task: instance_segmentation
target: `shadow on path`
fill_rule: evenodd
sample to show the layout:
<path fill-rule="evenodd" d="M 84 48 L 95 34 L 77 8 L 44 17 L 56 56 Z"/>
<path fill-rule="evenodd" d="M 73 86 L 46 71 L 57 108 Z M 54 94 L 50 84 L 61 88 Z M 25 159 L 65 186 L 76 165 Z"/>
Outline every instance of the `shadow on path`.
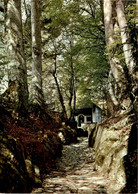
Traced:
<path fill-rule="evenodd" d="M 62 157 L 57 160 L 56 167 L 48 176 L 47 174 L 45 178 L 43 181 L 42 188 L 35 189 L 31 192 L 34 193 L 43 193 L 50 194 L 48 193 L 57 194 L 68 194 L 72 193 L 83 194 L 88 194 L 105 193 L 104 188 L 106 184 L 106 182 L 105 178 L 100 175 L 94 168 L 94 152 L 93 148 L 89 148 L 88 145 L 88 138 L 84 137 L 78 138 L 79 142 L 78 144 L 65 145 L 63 149 L 63 153 Z"/>

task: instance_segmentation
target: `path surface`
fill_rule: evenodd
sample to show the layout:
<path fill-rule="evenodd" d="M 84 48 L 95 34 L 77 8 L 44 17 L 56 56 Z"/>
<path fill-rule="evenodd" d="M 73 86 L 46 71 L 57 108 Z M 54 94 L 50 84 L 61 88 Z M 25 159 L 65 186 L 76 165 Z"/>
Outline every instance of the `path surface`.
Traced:
<path fill-rule="evenodd" d="M 106 179 L 99 174 L 98 173 L 98 172 L 94 170 L 94 162 L 93 158 L 94 154 L 93 148 L 89 148 L 88 145 L 88 138 L 84 137 L 78 138 L 79 142 L 78 144 L 65 145 L 63 149 L 63 153 L 62 157 L 57 160 L 57 165 L 56 163 L 57 168 L 52 171 L 49 175 L 47 175 L 43 182 L 42 187 L 42 188 L 35 189 L 32 193 L 43 193 L 50 194 L 48 193 L 57 194 L 68 194 L 72 193 L 76 194 L 90 194 L 105 193 L 104 187 L 106 184 Z"/>

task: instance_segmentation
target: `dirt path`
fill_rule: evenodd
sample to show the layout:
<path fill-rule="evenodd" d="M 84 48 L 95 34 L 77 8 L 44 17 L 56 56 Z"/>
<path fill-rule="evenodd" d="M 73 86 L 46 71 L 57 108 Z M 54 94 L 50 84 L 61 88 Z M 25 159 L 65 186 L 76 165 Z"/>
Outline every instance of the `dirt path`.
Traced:
<path fill-rule="evenodd" d="M 94 153 L 93 149 L 88 147 L 88 140 L 86 137 L 85 137 L 78 138 L 79 142 L 78 144 L 65 145 L 63 149 L 63 153 L 62 157 L 57 160 L 57 166 L 56 170 L 54 170 L 48 175 L 46 177 L 43 182 L 42 187 L 42 188 L 35 189 L 32 193 L 43 193 L 50 194 L 48 193 L 57 194 L 68 194 L 72 193 L 76 194 L 90 194 L 105 193 L 104 188 L 106 184 L 106 182 L 105 178 L 101 176 L 98 172 L 94 170 L 94 161 L 93 159 Z"/>

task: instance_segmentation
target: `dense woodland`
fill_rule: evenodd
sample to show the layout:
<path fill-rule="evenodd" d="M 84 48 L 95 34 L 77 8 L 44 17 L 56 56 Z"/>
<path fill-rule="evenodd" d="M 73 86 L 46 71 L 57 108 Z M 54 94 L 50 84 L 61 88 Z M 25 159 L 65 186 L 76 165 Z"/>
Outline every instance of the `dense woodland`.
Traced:
<path fill-rule="evenodd" d="M 41 105 L 44 103 L 51 109 L 63 113 L 64 117 L 72 118 L 74 109 L 81 104 L 89 104 L 93 101 L 98 104 L 102 104 L 108 114 L 121 110 L 134 109 L 136 98 L 136 74 L 137 42 L 136 5 L 136 1 L 120 1 L 116 2 L 108 1 L 103 2 L 99 0 L 91 1 L 52 1 L 29 1 L 1 1 L 1 53 L 0 57 L 1 71 L 1 93 L 4 97 L 7 88 L 14 84 L 16 89 L 16 95 L 9 97 L 11 101 L 13 100 L 16 104 L 17 111 L 21 116 L 26 115 L 28 104 L 32 103 Z"/>
<path fill-rule="evenodd" d="M 74 121 L 74 113 L 77 108 L 84 107 L 91 107 L 94 103 L 102 108 L 105 119 L 116 115 L 129 114 L 137 115 L 137 83 L 138 79 L 137 70 L 137 60 L 138 54 L 137 43 L 138 13 L 137 8 L 138 0 L 38 0 L 0 0 L 0 88 L 1 114 L 6 115 L 7 122 L 12 123 L 8 130 L 7 134 L 16 137 L 18 130 L 25 131 L 32 127 L 34 133 L 38 127 L 44 133 L 45 128 L 56 132 L 54 128 L 59 128 L 62 122 L 70 123 Z M 5 116 L 0 121 L 5 127 Z M 36 162 L 42 172 L 44 168 Z M 17 131 L 13 132 L 13 126 Z"/>

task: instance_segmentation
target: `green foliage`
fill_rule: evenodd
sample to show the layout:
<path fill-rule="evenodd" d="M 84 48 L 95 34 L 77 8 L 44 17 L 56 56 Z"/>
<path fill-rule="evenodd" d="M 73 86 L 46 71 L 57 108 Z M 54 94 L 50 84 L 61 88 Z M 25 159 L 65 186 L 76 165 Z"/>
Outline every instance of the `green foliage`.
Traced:
<path fill-rule="evenodd" d="M 108 48 L 106 48 L 104 29 L 102 8 L 99 0 L 70 0 L 48 0 L 46 1 L 42 1 L 41 25 L 42 29 L 42 43 L 43 65 L 43 70 L 48 72 L 44 74 L 48 75 L 54 69 L 55 57 L 56 55 L 56 65 L 57 75 L 62 93 L 65 99 L 68 99 L 71 85 L 71 78 L 74 81 L 76 90 L 81 94 L 80 103 L 85 103 L 90 104 L 92 100 L 101 100 L 104 96 L 107 90 L 107 82 L 109 69 L 109 65 L 106 54 L 106 49 L 110 50 L 111 56 L 116 56 L 124 65 L 124 57 L 120 35 L 119 31 L 115 33 L 114 37 L 116 41 Z M 137 45 L 136 26 L 136 8 L 134 0 L 130 1 L 126 1 L 126 12 L 130 33 L 133 50 L 133 54 L 136 60 L 137 53 L 136 52 Z M 27 61 L 31 61 L 31 25 L 31 6 L 29 1 L 26 1 L 26 7 L 24 8 L 26 13 L 26 19 L 23 20 L 24 48 Z M 0 66 L 8 63 L 7 59 L 5 54 L 0 53 Z M 3 41 L 2 32 L 0 31 L 1 42 Z M 72 73 L 71 64 L 73 67 L 73 76 Z M 0 24 L 2 27 L 3 23 Z"/>
<path fill-rule="evenodd" d="M 57 38 L 61 33 L 62 28 L 67 26 L 69 21 L 68 19 L 69 17 L 69 13 L 64 9 L 63 4 L 63 0 L 56 1 L 52 0 L 49 0 L 45 3 L 44 1 L 42 11 L 43 9 L 42 16 L 43 31 L 47 33 L 48 36 L 48 33 L 50 37 Z"/>
<path fill-rule="evenodd" d="M 137 24 L 138 21 L 137 14 L 138 5 L 136 5 L 136 1 L 134 0 L 130 1 L 128 1 L 127 4 L 125 11 L 126 12 L 126 16 L 128 24 L 130 37 L 131 40 L 129 41 L 131 41 L 133 56 L 135 60 L 136 61 L 137 61 L 138 53 L 137 44 L 138 46 L 137 39 L 138 41 L 137 37 L 137 33 L 138 29 Z"/>
<path fill-rule="evenodd" d="M 102 99 L 106 89 L 109 67 L 104 53 L 105 49 L 105 44 L 104 27 L 101 14 L 103 13 L 99 5 L 99 1 L 74 1 L 69 2 L 67 0 L 65 6 L 62 1 L 58 2 L 48 1 L 49 2 L 43 11 L 43 18 L 44 30 L 50 34 L 49 39 L 51 36 L 55 42 L 58 36 L 62 34 L 62 39 L 57 47 L 58 52 L 62 56 L 60 61 L 57 62 L 58 69 L 57 74 L 60 74 L 59 78 L 59 82 L 63 92 L 66 94 L 67 98 L 69 97 L 70 86 L 72 77 L 71 62 L 73 66 L 75 86 L 76 90 L 80 91 L 81 95 L 86 97 L 80 98 L 87 103 L 93 99 L 96 98 Z M 51 54 L 55 52 L 51 51 Z"/>

